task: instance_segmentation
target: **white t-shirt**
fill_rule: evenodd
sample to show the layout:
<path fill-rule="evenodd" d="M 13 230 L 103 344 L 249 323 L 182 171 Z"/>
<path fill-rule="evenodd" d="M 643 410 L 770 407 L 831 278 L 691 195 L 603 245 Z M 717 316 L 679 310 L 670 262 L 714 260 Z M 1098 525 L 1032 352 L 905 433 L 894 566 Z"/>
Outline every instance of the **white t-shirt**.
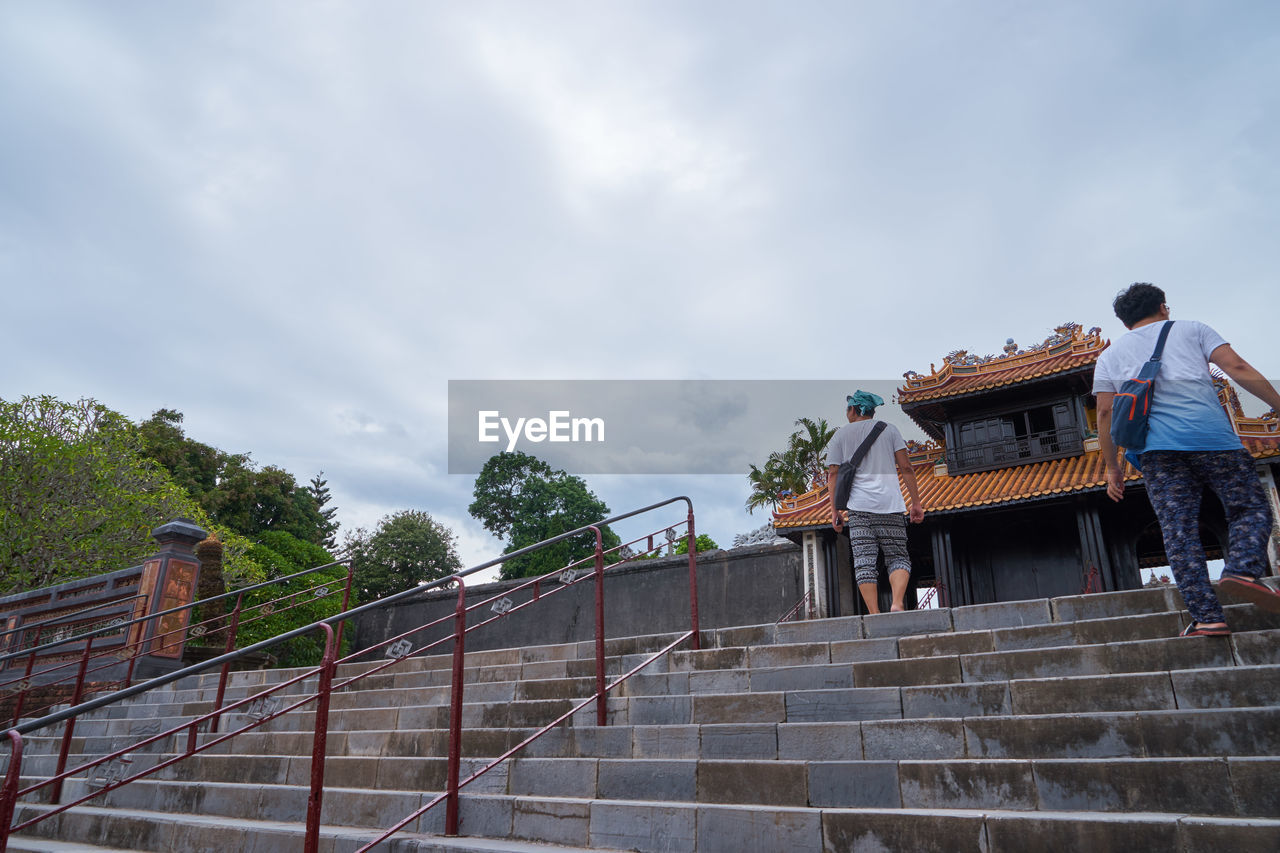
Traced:
<path fill-rule="evenodd" d="M 856 472 L 848 504 L 849 509 L 877 513 L 901 513 L 907 510 L 900 489 L 894 453 L 906 447 L 905 442 L 898 428 L 886 421 L 884 429 L 869 448 Z M 877 421 L 869 419 L 846 424 L 837 431 L 826 448 L 827 465 L 838 465 L 850 459 Z"/>
<path fill-rule="evenodd" d="M 1201 322 L 1178 320 L 1172 326 L 1163 352 L 1161 367 L 1154 384 L 1147 439 L 1143 452 L 1155 450 L 1209 451 L 1238 449 L 1243 446 L 1219 400 L 1209 372 L 1209 357 L 1216 348 L 1227 343 L 1216 331 Z M 1154 322 L 1128 332 L 1101 353 L 1095 365 L 1093 392 L 1118 392 L 1124 381 L 1135 377 L 1151 356 L 1164 322 Z"/>

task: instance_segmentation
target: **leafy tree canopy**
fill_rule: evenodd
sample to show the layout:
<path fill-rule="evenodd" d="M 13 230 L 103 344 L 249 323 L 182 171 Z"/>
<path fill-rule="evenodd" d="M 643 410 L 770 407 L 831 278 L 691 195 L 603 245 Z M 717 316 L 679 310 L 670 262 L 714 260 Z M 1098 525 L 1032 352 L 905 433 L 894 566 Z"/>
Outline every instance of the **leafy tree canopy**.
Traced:
<path fill-rule="evenodd" d="M 509 553 L 574 529 L 597 522 L 609 514 L 608 506 L 588 489 L 585 481 L 562 470 L 553 470 L 546 462 L 521 452 L 504 452 L 491 457 L 478 475 L 469 512 L 491 532 L 507 541 L 504 553 Z M 503 579 L 537 576 L 550 573 L 594 553 L 595 535 L 588 532 L 503 563 L 500 575 Z M 619 537 L 607 526 L 601 529 L 603 548 L 612 548 L 620 543 Z M 617 562 L 617 555 L 609 555 L 609 562 Z"/>
<path fill-rule="evenodd" d="M 344 544 L 345 549 L 354 562 L 355 578 L 354 582 L 360 603 L 364 603 L 396 593 L 422 583 L 442 578 L 460 571 L 463 567 L 456 549 L 455 536 L 449 528 L 433 519 L 428 512 L 405 510 L 384 517 L 372 533 L 361 527 L 347 534 Z"/>
<path fill-rule="evenodd" d="M 67 403 L 49 395 L 0 402 L 0 593 L 6 594 L 136 565 L 156 547 L 149 531 L 175 518 L 186 517 L 207 525 L 208 520 L 195 502 L 144 454 L 138 431 L 125 417 L 89 398 Z"/>
<path fill-rule="evenodd" d="M 822 419 L 798 418 L 794 425 L 798 428 L 789 436 L 787 446 L 784 450 L 771 453 L 761 468 L 751 464 L 748 476 L 752 491 L 745 502 L 749 512 L 764 506 L 775 506 L 783 492 L 801 494 L 826 481 L 826 447 L 837 430 Z"/>
<path fill-rule="evenodd" d="M 242 606 L 245 621 L 237 633 L 237 647 L 244 647 L 336 614 L 341 608 L 346 568 L 340 565 L 247 594 Z M 267 531 L 260 534 L 256 543 L 249 548 L 248 556 L 271 578 L 284 577 L 333 562 L 333 556 L 320 546 L 301 540 L 285 531 Z M 289 667 L 311 666 L 319 663 L 323 653 L 323 636 L 318 631 L 289 641 L 270 650 L 280 666 Z M 272 612 L 266 614 L 260 605 L 272 603 Z"/>
<path fill-rule="evenodd" d="M 266 531 L 284 531 L 301 540 L 321 545 L 332 538 L 336 525 L 332 520 L 332 509 L 324 516 L 316 492 L 298 484 L 290 473 L 276 466 L 255 467 L 248 454 L 232 454 L 221 451 L 187 437 L 181 426 L 183 414 L 169 409 L 160 409 L 138 427 L 145 454 L 165 468 L 176 482 L 194 498 L 213 521 L 253 540 Z M 323 494 L 327 502 L 326 487 Z"/>
<path fill-rule="evenodd" d="M 718 544 L 710 537 L 704 534 L 698 534 L 696 538 L 697 552 L 700 554 L 719 549 Z M 681 555 L 688 554 L 688 538 L 686 534 L 676 542 L 675 553 Z"/>

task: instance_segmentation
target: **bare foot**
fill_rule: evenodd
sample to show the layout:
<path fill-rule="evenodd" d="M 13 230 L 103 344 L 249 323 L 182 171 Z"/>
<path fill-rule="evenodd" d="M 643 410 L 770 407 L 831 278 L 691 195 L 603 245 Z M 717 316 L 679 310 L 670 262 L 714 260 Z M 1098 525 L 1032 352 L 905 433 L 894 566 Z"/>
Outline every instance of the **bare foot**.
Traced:
<path fill-rule="evenodd" d="M 890 608 L 891 612 L 903 612 L 905 609 L 903 605 L 899 604 L 892 604 Z"/>

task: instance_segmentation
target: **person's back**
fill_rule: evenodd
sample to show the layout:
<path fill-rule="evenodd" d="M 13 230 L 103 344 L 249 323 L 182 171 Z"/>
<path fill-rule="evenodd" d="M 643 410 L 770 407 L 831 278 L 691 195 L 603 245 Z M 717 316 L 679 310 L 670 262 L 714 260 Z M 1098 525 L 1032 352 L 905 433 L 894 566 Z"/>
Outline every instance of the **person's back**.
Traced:
<path fill-rule="evenodd" d="M 1208 368 L 1211 361 L 1246 389 L 1280 412 L 1280 393 L 1210 327 L 1196 321 L 1171 321 L 1163 290 L 1147 283 L 1136 283 L 1117 296 L 1112 308 L 1130 331 L 1100 355 L 1095 366 L 1093 390 L 1097 399 L 1099 439 L 1106 468 L 1107 492 L 1113 501 L 1122 500 L 1125 488 L 1119 455 L 1110 431 L 1114 399 L 1124 381 L 1138 376 L 1142 365 L 1151 358 L 1162 329 L 1169 324 L 1169 333 L 1153 387 L 1147 432 L 1141 448 L 1127 448 L 1142 471 L 1147 493 L 1159 521 L 1170 567 L 1193 620 L 1183 636 L 1221 636 L 1230 634 L 1221 606 L 1210 584 L 1199 527 L 1202 493 L 1207 486 L 1221 499 L 1228 524 L 1227 551 L 1221 586 L 1265 609 L 1280 613 L 1280 595 L 1260 581 L 1269 569 L 1266 547 L 1272 528 L 1271 509 L 1261 487 L 1251 455 L 1243 447 L 1217 397 Z"/>
<path fill-rule="evenodd" d="M 895 425 L 884 422 L 883 431 L 869 447 L 866 454 L 858 466 L 848 500 L 849 510 L 879 513 L 901 513 L 907 511 L 899 484 L 895 454 L 898 449 L 905 449 L 905 441 Z M 879 421 L 873 417 L 844 424 L 834 435 L 828 445 L 828 459 L 849 460 Z"/>
<path fill-rule="evenodd" d="M 1208 325 L 1195 321 L 1180 320 L 1172 323 L 1163 353 L 1159 374 L 1154 386 L 1145 450 L 1230 450 L 1243 447 L 1220 403 L 1210 375 L 1209 361 L 1215 349 L 1228 343 Z M 1101 354 L 1095 366 L 1095 387 L 1118 388 L 1124 380 L 1136 376 L 1144 363 L 1150 358 L 1164 323 L 1154 322 L 1133 329 L 1114 342 Z"/>
<path fill-rule="evenodd" d="M 852 564 L 858 590 L 871 613 L 879 613 L 876 564 L 879 554 L 883 551 L 892 590 L 892 610 L 902 610 L 911 570 L 907 547 L 905 505 L 898 483 L 900 478 L 911 497 L 910 520 L 916 524 L 924 518 L 916 481 L 900 430 L 887 422 L 882 432 L 874 438 L 858 466 L 848 501 L 848 522 Z M 839 466 L 854 457 L 878 422 L 873 419 L 874 409 L 885 401 L 877 395 L 860 390 L 847 398 L 846 415 L 849 423 L 836 432 L 827 446 L 828 490 L 831 500 L 833 529 L 839 532 L 846 523 L 836 506 L 835 491 Z"/>

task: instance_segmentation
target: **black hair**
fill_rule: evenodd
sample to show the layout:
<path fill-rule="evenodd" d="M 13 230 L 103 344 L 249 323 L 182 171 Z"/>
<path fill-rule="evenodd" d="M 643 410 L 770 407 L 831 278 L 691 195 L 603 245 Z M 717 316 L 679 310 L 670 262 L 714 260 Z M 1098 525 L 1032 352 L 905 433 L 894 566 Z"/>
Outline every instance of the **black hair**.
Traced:
<path fill-rule="evenodd" d="M 1150 283 L 1139 282 L 1133 284 L 1117 295 L 1113 303 L 1113 309 L 1117 317 L 1128 328 L 1132 329 L 1136 323 L 1158 312 L 1167 299 L 1162 289 Z"/>

